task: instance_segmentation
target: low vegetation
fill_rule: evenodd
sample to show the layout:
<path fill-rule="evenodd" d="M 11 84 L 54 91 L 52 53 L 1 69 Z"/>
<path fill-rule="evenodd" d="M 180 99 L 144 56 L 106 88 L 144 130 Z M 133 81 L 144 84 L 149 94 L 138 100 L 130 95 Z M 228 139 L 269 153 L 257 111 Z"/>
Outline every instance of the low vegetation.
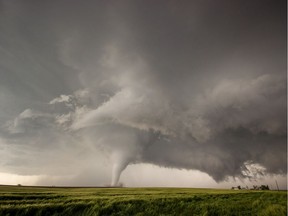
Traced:
<path fill-rule="evenodd" d="M 146 215 L 244 215 L 274 215 L 276 216 L 287 215 L 287 191 L 274 191 L 228 190 L 177 188 L 69 188 L 47 187 L 0 186 L 0 215 L 8 216 L 21 215 L 48 215 L 114 215 Z"/>

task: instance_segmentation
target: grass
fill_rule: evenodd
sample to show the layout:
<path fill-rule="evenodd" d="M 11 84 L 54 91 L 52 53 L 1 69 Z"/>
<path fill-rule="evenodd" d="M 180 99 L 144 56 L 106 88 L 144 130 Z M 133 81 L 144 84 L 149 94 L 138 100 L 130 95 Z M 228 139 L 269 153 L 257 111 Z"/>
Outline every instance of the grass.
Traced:
<path fill-rule="evenodd" d="M 47 187 L 28 187 L 6 186 L 0 186 L 0 216 L 25 215 L 50 215 L 118 215 L 144 215 L 207 215 L 269 215 L 282 216 L 287 215 L 287 191 L 256 191 L 242 190 L 238 191 L 230 190 L 204 189 L 176 188 L 69 188 Z"/>

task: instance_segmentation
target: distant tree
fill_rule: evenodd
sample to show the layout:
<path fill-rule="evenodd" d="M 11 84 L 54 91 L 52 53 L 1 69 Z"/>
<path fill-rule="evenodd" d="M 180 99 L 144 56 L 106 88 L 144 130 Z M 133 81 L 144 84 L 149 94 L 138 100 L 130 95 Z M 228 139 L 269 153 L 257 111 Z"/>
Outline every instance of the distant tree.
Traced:
<path fill-rule="evenodd" d="M 241 186 L 240 185 L 236 187 L 239 188 L 237 189 L 241 190 Z"/>
<path fill-rule="evenodd" d="M 261 190 L 270 190 L 268 185 L 262 185 L 258 188 Z"/>

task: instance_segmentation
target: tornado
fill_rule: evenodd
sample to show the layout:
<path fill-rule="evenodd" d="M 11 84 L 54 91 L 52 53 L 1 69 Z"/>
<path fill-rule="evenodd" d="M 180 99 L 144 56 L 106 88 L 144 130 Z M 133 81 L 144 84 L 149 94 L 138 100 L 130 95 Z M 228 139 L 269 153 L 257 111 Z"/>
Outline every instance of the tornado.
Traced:
<path fill-rule="evenodd" d="M 113 166 L 112 170 L 112 174 L 111 185 L 112 187 L 116 187 L 118 185 L 121 174 L 123 170 L 127 167 L 128 163 L 115 163 Z"/>
<path fill-rule="evenodd" d="M 119 182 L 120 177 L 122 173 L 129 164 L 129 163 L 131 160 L 131 158 L 124 152 L 115 152 L 112 154 L 113 164 L 112 170 L 111 185 L 113 187 L 117 187 Z"/>

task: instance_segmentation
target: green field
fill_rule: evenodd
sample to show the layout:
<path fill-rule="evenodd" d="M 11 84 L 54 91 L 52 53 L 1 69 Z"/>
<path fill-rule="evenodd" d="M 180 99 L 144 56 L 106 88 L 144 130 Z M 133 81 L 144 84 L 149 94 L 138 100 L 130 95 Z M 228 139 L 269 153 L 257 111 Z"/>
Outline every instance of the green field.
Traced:
<path fill-rule="evenodd" d="M 203 189 L 177 188 L 72 188 L 44 187 L 0 186 L 0 216 L 13 215 L 66 215 L 146 215 L 246 215 L 287 215 L 287 191 L 253 191 L 243 190 L 239 191 L 229 190 Z"/>

